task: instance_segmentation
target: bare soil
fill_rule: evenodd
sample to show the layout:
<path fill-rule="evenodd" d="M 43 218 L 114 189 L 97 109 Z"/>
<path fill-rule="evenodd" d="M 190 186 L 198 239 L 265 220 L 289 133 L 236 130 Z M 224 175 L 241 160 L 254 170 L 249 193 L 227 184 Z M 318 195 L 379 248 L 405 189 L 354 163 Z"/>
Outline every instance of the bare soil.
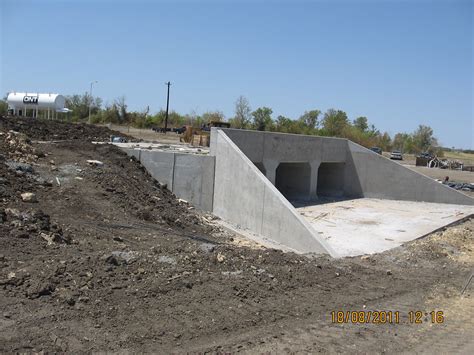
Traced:
<path fill-rule="evenodd" d="M 325 256 L 309 257 L 236 243 L 236 237 L 215 226 L 212 216 L 200 213 L 178 199 L 151 177 L 138 163 L 112 145 L 93 145 L 90 141 L 113 134 L 104 128 L 85 126 L 84 132 L 69 140 L 67 132 L 77 132 L 75 125 L 31 120 L 20 126 L 11 118 L 0 118 L 0 352 L 79 352 L 108 351 L 169 353 L 176 352 L 351 352 L 469 351 L 473 345 L 473 317 L 472 286 L 461 296 L 461 292 L 474 268 L 474 220 L 469 220 L 426 238 L 378 255 L 333 260 Z M 330 311 L 400 310 L 400 324 L 333 324 Z M 433 324 L 424 315 L 422 324 L 408 324 L 408 310 L 442 310 L 446 316 L 444 324 Z M 37 202 L 25 202 L 20 195 L 26 192 L 35 193 Z M 60 137 L 62 142 L 32 143 L 32 140 L 55 141 Z M 89 164 L 86 160 L 98 160 L 104 164 Z M 9 132 L 13 128 L 27 135 Z"/>
<path fill-rule="evenodd" d="M 38 120 L 22 117 L 15 117 L 14 119 L 8 118 L 2 118 L 0 124 L 3 131 L 11 130 L 25 134 L 31 139 L 42 141 L 77 140 L 88 141 L 109 141 L 111 135 L 120 135 L 132 140 L 138 140 L 131 136 L 127 135 L 122 132 L 111 130 L 105 127 L 89 125 L 82 123 L 73 124 L 65 122 L 49 120 Z"/>

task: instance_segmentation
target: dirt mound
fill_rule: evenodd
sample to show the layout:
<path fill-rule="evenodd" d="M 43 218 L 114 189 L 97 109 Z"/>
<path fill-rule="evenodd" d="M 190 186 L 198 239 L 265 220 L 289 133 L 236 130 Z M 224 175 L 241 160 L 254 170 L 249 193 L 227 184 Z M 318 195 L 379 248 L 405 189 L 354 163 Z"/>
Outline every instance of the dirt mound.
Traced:
<path fill-rule="evenodd" d="M 73 124 L 59 121 L 29 118 L 23 117 L 12 117 L 0 116 L 0 129 L 4 131 L 12 130 L 17 132 L 21 132 L 27 135 L 30 139 L 43 141 L 72 140 L 95 141 L 110 141 L 110 135 L 121 136 L 130 141 L 137 141 L 135 139 L 119 132 L 110 130 L 105 127 L 100 127 L 83 123 Z"/>

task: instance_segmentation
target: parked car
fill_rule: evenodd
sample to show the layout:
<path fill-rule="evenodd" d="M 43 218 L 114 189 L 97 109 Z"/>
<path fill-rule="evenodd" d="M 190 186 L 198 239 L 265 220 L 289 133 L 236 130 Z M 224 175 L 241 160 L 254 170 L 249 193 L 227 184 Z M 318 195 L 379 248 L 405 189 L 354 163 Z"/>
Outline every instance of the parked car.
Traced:
<path fill-rule="evenodd" d="M 111 141 L 111 142 L 116 143 L 127 143 L 127 141 L 124 137 L 111 135 L 110 137 Z"/>
<path fill-rule="evenodd" d="M 399 151 L 392 151 L 390 157 L 390 159 L 395 160 L 403 160 L 403 157 L 401 152 Z"/>
<path fill-rule="evenodd" d="M 434 155 L 428 152 L 424 152 L 420 153 L 419 157 L 426 159 L 433 159 L 434 157 Z"/>
<path fill-rule="evenodd" d="M 174 130 L 172 131 L 178 134 L 183 134 L 186 130 L 186 126 L 181 126 L 183 127 L 175 128 L 171 129 Z"/>
<path fill-rule="evenodd" d="M 378 147 L 373 147 L 369 149 L 376 153 L 381 155 L 382 153 L 382 149 Z"/>

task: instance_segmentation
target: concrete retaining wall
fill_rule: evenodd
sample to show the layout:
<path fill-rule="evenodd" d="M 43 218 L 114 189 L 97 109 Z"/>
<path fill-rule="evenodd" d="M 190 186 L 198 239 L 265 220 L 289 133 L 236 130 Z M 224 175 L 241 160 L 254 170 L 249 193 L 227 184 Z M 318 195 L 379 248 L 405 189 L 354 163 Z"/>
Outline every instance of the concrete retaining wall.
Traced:
<path fill-rule="evenodd" d="M 183 198 L 202 210 L 210 212 L 213 210 L 214 178 L 215 158 L 209 156 L 184 154 L 176 153 L 174 165 L 172 187 L 172 191 L 179 197 Z"/>
<path fill-rule="evenodd" d="M 348 150 L 346 166 L 345 187 L 345 193 L 349 196 L 360 196 L 372 198 L 413 201 L 469 205 L 474 205 L 474 199 L 419 173 L 409 169 L 401 165 L 348 140 Z"/>
<path fill-rule="evenodd" d="M 211 212 L 213 208 L 214 174 L 214 165 L 215 161 L 214 157 L 202 155 L 187 154 L 152 150 L 144 150 L 123 148 L 129 156 L 134 156 L 145 167 L 152 177 L 161 183 L 167 184 L 167 188 L 171 191 L 178 197 L 188 201 L 197 208 L 202 210 Z"/>
<path fill-rule="evenodd" d="M 306 221 L 283 196 L 268 180 L 252 162 L 222 130 L 212 132 L 215 136 L 213 142 L 213 153 L 216 157 L 215 166 L 215 181 L 213 213 L 227 221 L 285 245 L 298 251 L 303 252 L 327 253 L 333 256 L 337 254 L 318 235 Z"/>

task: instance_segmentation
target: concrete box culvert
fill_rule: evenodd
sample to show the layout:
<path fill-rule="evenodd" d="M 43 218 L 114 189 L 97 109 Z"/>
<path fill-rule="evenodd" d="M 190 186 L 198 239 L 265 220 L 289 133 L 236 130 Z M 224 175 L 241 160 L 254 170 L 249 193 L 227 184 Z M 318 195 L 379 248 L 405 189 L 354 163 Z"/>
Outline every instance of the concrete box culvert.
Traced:
<path fill-rule="evenodd" d="M 172 192 L 203 210 L 213 213 L 228 222 L 301 253 L 323 253 L 338 256 L 331 244 L 324 219 L 325 211 L 318 211 L 319 215 L 309 219 L 300 208 L 296 208 L 288 201 L 294 199 L 321 204 L 321 197 L 338 199 L 367 198 L 459 205 L 458 218 L 464 218 L 473 211 L 467 207 L 474 205 L 473 199 L 418 173 L 412 171 L 367 149 L 345 139 L 228 129 L 212 128 L 210 155 L 199 155 L 155 150 L 141 151 L 125 148 L 128 154 L 136 156 L 155 179 L 165 183 Z M 368 227 L 371 223 L 365 223 L 362 229 L 366 235 L 383 235 Z M 339 221 L 330 230 L 342 229 L 337 224 L 346 223 Z M 368 202 L 369 206 L 379 206 L 376 201 Z M 352 207 L 340 206 L 346 211 Z M 445 208 L 452 212 L 454 207 Z"/>

